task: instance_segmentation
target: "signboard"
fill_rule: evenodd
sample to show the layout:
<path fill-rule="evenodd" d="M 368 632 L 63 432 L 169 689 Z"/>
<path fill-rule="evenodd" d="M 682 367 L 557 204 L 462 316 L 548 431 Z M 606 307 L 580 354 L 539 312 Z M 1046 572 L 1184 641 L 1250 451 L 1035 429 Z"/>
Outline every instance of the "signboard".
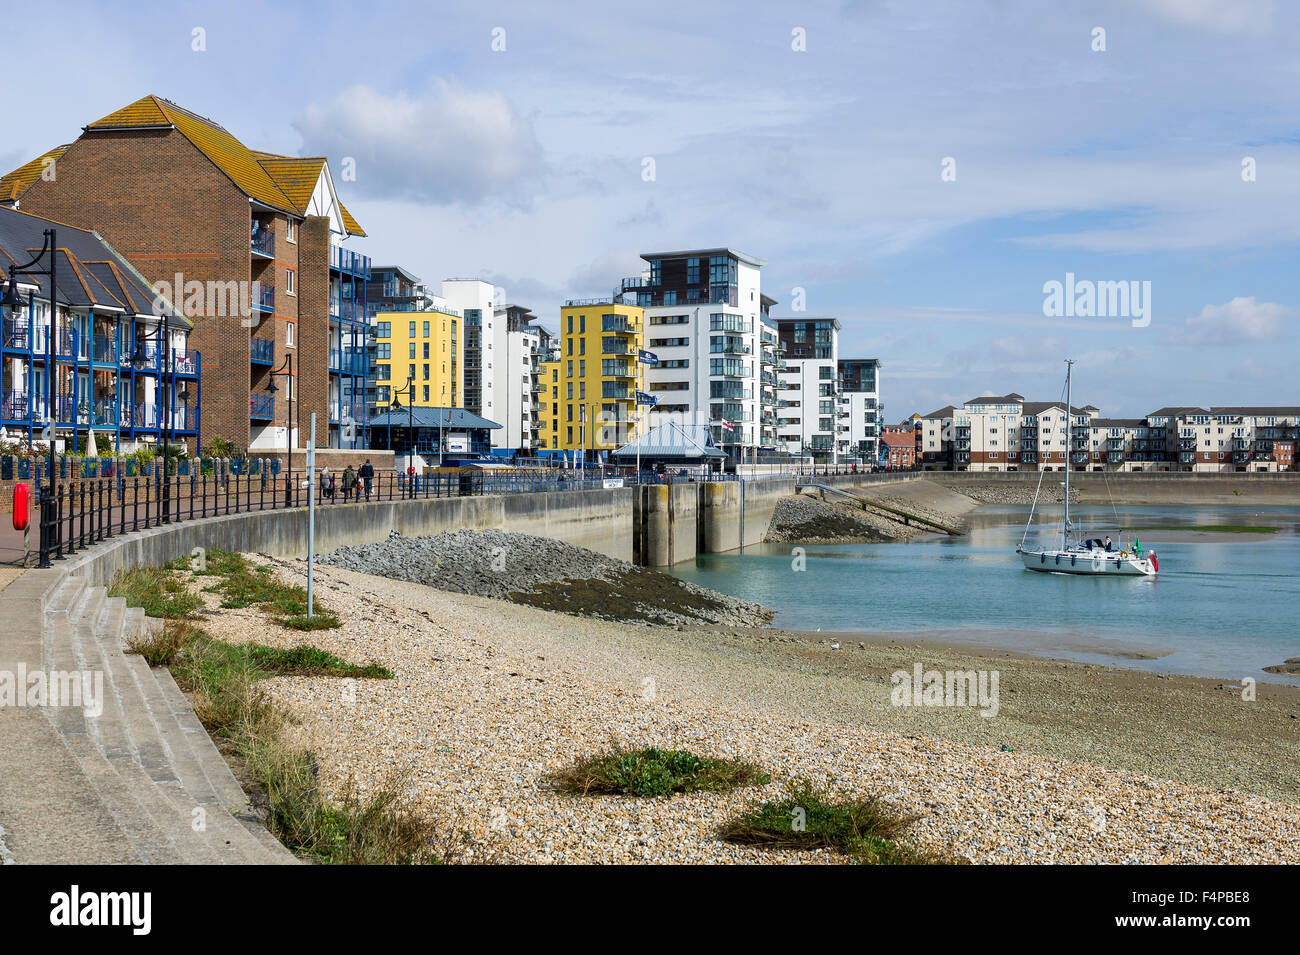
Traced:
<path fill-rule="evenodd" d="M 451 433 L 446 436 L 446 450 L 450 452 L 465 453 L 469 452 L 469 445 L 468 436 L 463 433 Z"/>
<path fill-rule="evenodd" d="M 602 481 L 604 489 L 621 488 L 624 486 L 624 478 L 606 478 Z"/>
<path fill-rule="evenodd" d="M 656 396 L 640 391 L 635 391 L 636 404 L 653 406 L 657 405 L 658 400 Z"/>
<path fill-rule="evenodd" d="M 659 362 L 658 356 L 651 352 L 644 350 L 638 350 L 638 362 L 653 366 L 657 365 Z"/>

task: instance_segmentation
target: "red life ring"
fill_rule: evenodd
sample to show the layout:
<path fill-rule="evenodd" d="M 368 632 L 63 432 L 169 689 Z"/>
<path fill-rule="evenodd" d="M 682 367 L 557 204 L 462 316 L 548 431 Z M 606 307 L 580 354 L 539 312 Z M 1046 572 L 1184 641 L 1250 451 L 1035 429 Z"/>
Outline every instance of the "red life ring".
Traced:
<path fill-rule="evenodd" d="M 26 531 L 29 521 L 29 484 L 19 483 L 14 486 L 12 516 L 14 530 Z"/>

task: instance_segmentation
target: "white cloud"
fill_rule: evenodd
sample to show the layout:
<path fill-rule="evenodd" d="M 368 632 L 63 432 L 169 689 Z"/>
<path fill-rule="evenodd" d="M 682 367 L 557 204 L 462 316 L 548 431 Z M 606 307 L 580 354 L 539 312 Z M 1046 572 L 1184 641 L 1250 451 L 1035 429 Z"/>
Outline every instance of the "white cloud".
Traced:
<path fill-rule="evenodd" d="M 1147 0 L 1147 6 L 1157 13 L 1176 23 L 1216 32 L 1259 32 L 1265 30 L 1272 22 L 1275 6 L 1273 0 Z"/>
<path fill-rule="evenodd" d="M 1298 316 L 1300 310 L 1269 302 L 1258 302 L 1252 296 L 1234 298 L 1222 305 L 1207 304 L 1199 315 L 1186 320 L 1182 342 L 1189 344 L 1212 345 L 1270 342 L 1281 337 L 1284 319 Z"/>
<path fill-rule="evenodd" d="M 456 84 L 436 79 L 425 95 L 385 94 L 363 85 L 352 86 L 325 104 L 309 106 L 293 124 L 303 138 L 305 154 L 327 155 L 336 166 L 344 156 L 356 159 L 356 181 L 349 187 L 369 197 L 406 199 L 437 204 L 475 203 L 491 197 L 528 202 L 539 190 L 544 169 L 541 147 L 532 126 L 502 93 L 467 90 Z"/>

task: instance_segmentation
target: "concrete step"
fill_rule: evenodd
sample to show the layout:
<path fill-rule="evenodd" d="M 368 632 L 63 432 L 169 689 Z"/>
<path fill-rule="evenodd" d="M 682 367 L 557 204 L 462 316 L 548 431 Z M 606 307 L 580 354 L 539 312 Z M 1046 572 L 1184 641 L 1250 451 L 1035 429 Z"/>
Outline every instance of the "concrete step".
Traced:
<path fill-rule="evenodd" d="M 198 719 L 188 699 L 177 685 L 171 673 L 165 669 L 155 669 L 154 674 L 177 722 L 188 739 L 196 757 L 218 800 L 249 833 L 262 848 L 262 862 L 273 864 L 298 864 L 299 860 L 290 852 L 268 831 L 251 807 L 247 795 L 235 777 L 228 764 Z"/>
<path fill-rule="evenodd" d="M 43 608 L 45 613 L 67 612 L 75 606 L 86 586 L 86 582 L 83 577 L 69 574 L 65 576 L 56 588 L 46 596 Z"/>
<path fill-rule="evenodd" d="M 197 812 L 217 848 L 237 857 L 231 860 L 253 863 L 266 861 L 261 847 L 232 815 L 231 810 L 216 793 L 197 758 L 188 737 L 176 719 L 158 681 L 157 674 L 165 671 L 153 671 L 138 654 L 128 657 L 128 664 L 134 671 L 160 738 L 170 754 L 170 763 L 179 780 L 179 787 L 166 789 L 182 811 L 194 817 Z"/>

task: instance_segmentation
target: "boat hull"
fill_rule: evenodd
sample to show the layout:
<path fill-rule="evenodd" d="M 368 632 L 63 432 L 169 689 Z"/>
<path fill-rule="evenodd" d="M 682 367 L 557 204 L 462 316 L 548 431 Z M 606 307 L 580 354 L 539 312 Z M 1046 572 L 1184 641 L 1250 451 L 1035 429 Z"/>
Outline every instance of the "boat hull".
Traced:
<path fill-rule="evenodd" d="M 1156 576 L 1159 566 L 1149 557 L 1139 558 L 1131 554 L 1126 556 L 1120 553 L 1100 551 L 1020 550 L 1020 555 L 1026 568 L 1037 572 L 1058 573 L 1106 577 L 1135 576 Z"/>

